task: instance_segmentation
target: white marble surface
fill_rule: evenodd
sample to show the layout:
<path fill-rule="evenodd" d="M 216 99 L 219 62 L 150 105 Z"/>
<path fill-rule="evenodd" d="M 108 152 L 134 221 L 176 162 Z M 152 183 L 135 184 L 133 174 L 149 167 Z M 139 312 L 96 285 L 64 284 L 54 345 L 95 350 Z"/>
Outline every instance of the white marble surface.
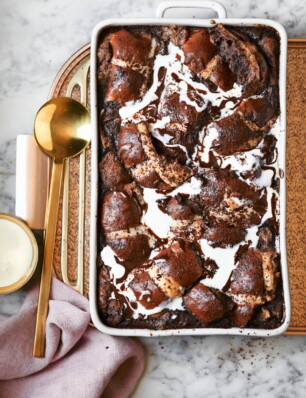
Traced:
<path fill-rule="evenodd" d="M 0 211 L 14 214 L 15 178 L 15 139 L 17 134 L 31 134 L 35 112 L 46 99 L 53 79 L 61 66 L 72 53 L 89 41 L 92 27 L 101 20 L 110 17 L 135 17 L 154 16 L 157 0 L 1 0 L 0 31 L 1 42 L 0 53 L 0 118 L 1 122 L 0 143 Z M 290 336 L 268 339 L 252 339 L 232 337 L 198 337 L 142 339 L 149 355 L 145 374 L 133 397 L 137 398 L 204 397 L 210 398 L 253 397 L 301 398 L 306 396 L 306 337 Z M 248 0 L 222 0 L 230 17 L 261 17 L 276 19 L 285 26 L 290 37 L 306 37 L 306 2 L 301 0 L 272 0 L 259 2 Z M 20 292 L 0 297 L 0 311 L 9 315 L 15 313 L 23 301 L 24 293 Z M 205 11 L 191 11 L 188 15 L 207 16 L 214 15 Z M 182 15 L 181 11 L 175 15 Z M 176 14 L 172 11 L 171 16 Z"/>

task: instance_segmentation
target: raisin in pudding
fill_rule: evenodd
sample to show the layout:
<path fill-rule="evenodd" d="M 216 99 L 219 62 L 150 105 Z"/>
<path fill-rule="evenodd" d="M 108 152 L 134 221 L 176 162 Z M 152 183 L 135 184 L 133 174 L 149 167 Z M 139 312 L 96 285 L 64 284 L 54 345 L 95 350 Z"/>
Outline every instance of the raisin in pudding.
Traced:
<path fill-rule="evenodd" d="M 219 25 L 208 28 L 181 27 L 177 26 L 113 27 L 104 31 L 99 40 L 98 55 L 98 85 L 100 141 L 99 152 L 99 286 L 99 310 L 101 318 L 106 325 L 119 328 L 176 329 L 181 328 L 277 328 L 283 321 L 284 310 L 279 248 L 279 188 L 278 145 L 281 132 L 279 126 L 279 36 L 273 28 L 262 26 L 248 28 Z"/>

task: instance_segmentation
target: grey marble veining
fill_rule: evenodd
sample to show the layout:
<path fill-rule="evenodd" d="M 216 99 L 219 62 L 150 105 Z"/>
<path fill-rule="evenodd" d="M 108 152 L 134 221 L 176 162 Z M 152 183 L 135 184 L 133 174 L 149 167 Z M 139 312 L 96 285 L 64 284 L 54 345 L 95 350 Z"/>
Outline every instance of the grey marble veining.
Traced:
<path fill-rule="evenodd" d="M 4 141 L 0 147 L 0 172 L 4 172 L 7 174 L 15 174 L 16 170 L 16 137 L 13 137 L 9 139 L 5 141 Z M 3 131 L 4 135 L 7 133 Z"/>
<path fill-rule="evenodd" d="M 0 314 L 3 316 L 10 316 L 18 312 L 25 298 L 26 294 L 24 290 L 19 290 L 19 291 L 9 294 L 2 296 L 0 296 Z"/>
<path fill-rule="evenodd" d="M 302 392 L 306 390 L 305 371 L 305 356 L 306 342 L 304 337 L 295 337 L 294 344 L 294 349 L 290 348 L 290 337 L 285 337 L 266 339 L 261 338 L 255 339 L 217 336 L 211 337 L 165 338 L 154 341 L 143 340 L 148 349 L 150 359 L 147 371 L 148 379 L 142 381 L 135 396 L 149 398 L 188 397 L 199 398 L 206 397 L 235 398 L 239 396 L 246 398 L 261 397 L 303 397 Z M 294 350 L 294 360 L 291 356 Z"/>
<path fill-rule="evenodd" d="M 15 175 L 9 174 L 2 174 L 0 171 L 0 212 L 11 214 L 14 214 L 15 206 Z"/>
<path fill-rule="evenodd" d="M 0 51 L 0 116 L 1 120 L 0 139 L 0 211 L 14 214 L 15 180 L 15 139 L 18 134 L 31 134 L 35 114 L 40 105 L 47 99 L 51 84 L 57 72 L 71 54 L 90 41 L 91 31 L 95 24 L 104 19 L 114 17 L 153 17 L 158 0 L 27 0 L 1 0 L 0 27 L 1 46 Z M 149 339 L 140 339 L 147 351 L 148 361 L 144 376 L 132 398 L 233 398 L 241 397 L 278 398 L 302 398 L 306 396 L 306 337 L 292 336 L 283 337 L 264 339 L 254 339 L 234 337 L 176 337 Z M 223 4 L 231 18 L 270 18 L 279 21 L 286 27 L 289 37 L 306 37 L 306 2 L 299 0 L 272 0 L 259 2 L 248 0 L 223 0 Z M 24 298 L 24 291 L 0 297 L 0 312 L 9 315 L 16 313 L 20 307 Z M 171 10 L 167 16 L 182 16 L 213 17 L 210 12 L 196 10 Z"/>

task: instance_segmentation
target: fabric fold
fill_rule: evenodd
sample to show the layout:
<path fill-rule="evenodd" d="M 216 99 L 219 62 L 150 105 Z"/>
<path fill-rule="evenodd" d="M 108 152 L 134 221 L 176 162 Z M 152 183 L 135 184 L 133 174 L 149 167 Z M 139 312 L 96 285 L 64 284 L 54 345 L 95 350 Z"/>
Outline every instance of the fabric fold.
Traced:
<path fill-rule="evenodd" d="M 84 398 L 106 397 L 117 398 L 128 397 L 135 387 L 144 369 L 144 351 L 138 342 L 129 338 L 112 336 L 101 333 L 89 324 L 90 319 L 88 301 L 82 296 L 53 277 L 52 283 L 46 327 L 46 345 L 45 358 L 36 358 L 32 356 L 38 293 L 37 285 L 29 291 L 23 305 L 18 314 L 6 319 L 0 323 L 0 397 L 11 398 L 37 398 L 43 395 L 47 397 Z"/>

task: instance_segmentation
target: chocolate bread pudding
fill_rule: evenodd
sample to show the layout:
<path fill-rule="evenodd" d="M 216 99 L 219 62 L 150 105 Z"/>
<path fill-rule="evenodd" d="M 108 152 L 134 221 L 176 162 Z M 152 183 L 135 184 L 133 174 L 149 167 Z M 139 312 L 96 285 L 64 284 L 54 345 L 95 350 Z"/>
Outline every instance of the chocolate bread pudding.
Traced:
<path fill-rule="evenodd" d="M 278 164 L 279 112 L 279 56 L 280 40 L 277 31 L 268 26 L 237 27 L 218 24 L 210 28 L 162 26 L 113 27 L 102 31 L 98 49 L 98 90 L 100 138 L 99 153 L 99 222 L 98 230 L 99 310 L 101 318 L 106 325 L 118 328 L 174 329 L 189 328 L 247 328 L 274 329 L 282 324 L 285 312 L 280 264 L 279 233 L 279 181 L 281 174 Z"/>

